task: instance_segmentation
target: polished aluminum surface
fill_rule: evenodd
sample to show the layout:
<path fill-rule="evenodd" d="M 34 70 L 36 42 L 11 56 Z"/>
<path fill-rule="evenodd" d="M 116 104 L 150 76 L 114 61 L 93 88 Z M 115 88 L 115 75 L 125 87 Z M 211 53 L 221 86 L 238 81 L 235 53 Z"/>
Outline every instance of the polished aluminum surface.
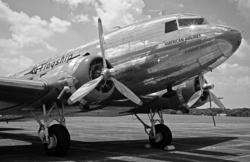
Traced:
<path fill-rule="evenodd" d="M 159 91 L 169 87 L 177 85 L 192 77 L 211 71 L 229 58 L 236 50 L 239 46 L 242 38 L 239 32 L 226 26 L 218 25 L 210 25 L 202 16 L 186 14 L 173 14 L 175 15 L 164 16 L 140 22 L 104 35 L 106 54 L 106 58 L 116 70 L 116 78 L 134 92 L 138 95 L 143 95 Z M 75 86 L 80 82 L 82 75 L 88 75 L 77 70 L 82 60 L 88 55 L 97 55 L 101 56 L 100 46 L 98 40 L 96 40 L 82 46 L 67 51 L 40 62 L 33 66 L 9 76 L 12 78 L 16 78 L 34 80 L 39 80 L 50 83 L 59 81 L 69 77 L 73 78 Z M 204 24 L 196 25 L 191 24 L 187 26 L 179 26 L 178 18 L 186 19 L 199 18 L 204 20 Z M 173 21 L 177 24 L 177 29 L 170 32 L 166 33 L 166 23 Z"/>

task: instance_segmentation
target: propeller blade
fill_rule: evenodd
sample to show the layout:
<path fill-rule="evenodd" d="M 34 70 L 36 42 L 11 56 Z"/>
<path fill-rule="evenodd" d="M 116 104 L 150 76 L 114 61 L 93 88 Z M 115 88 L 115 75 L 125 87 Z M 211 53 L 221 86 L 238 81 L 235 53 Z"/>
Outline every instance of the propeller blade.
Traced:
<path fill-rule="evenodd" d="M 98 28 L 99 38 L 100 46 L 102 54 L 103 62 L 103 68 L 106 69 L 107 67 L 105 56 L 104 44 L 104 40 L 103 31 L 102 22 L 100 18 L 98 18 Z"/>
<path fill-rule="evenodd" d="M 202 94 L 202 91 L 200 90 L 196 92 L 192 95 L 187 104 L 190 109 L 197 101 L 198 101 Z"/>
<path fill-rule="evenodd" d="M 210 109 L 212 113 L 212 119 L 213 121 L 215 127 L 216 125 L 216 121 L 215 123 L 214 115 L 212 109 L 212 105 L 211 96 L 211 92 L 209 90 L 209 97 Z"/>
<path fill-rule="evenodd" d="M 114 78 L 111 78 L 111 79 L 113 82 L 115 86 L 118 90 L 120 93 L 121 93 L 130 100 L 137 104 L 141 106 L 142 105 L 142 101 L 139 99 L 140 98 L 136 96 L 133 92 L 120 82 Z"/>
<path fill-rule="evenodd" d="M 205 80 L 204 82 L 204 77 L 205 76 L 201 75 L 199 77 L 199 82 L 200 86 L 201 94 L 203 93 L 203 87 Z"/>
<path fill-rule="evenodd" d="M 68 104 L 73 104 L 81 99 L 87 95 L 100 83 L 103 78 L 103 75 L 101 75 L 101 76 L 95 79 L 88 82 L 83 85 L 72 94 L 68 100 Z"/>
<path fill-rule="evenodd" d="M 223 110 L 227 109 L 225 107 L 215 94 L 213 94 L 210 90 L 210 95 L 211 101 L 212 101 L 219 107 Z"/>

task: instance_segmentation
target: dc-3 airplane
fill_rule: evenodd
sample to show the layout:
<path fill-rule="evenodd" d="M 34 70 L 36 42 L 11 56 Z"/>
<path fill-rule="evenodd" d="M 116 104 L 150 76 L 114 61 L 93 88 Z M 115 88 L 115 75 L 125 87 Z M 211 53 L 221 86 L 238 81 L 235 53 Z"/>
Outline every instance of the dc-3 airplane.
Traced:
<path fill-rule="evenodd" d="M 40 62 L 31 67 L 8 76 L 0 78 L 0 115 L 20 115 L 24 118 L 33 117 L 39 124 L 38 134 L 48 155 L 55 156 L 64 156 L 70 148 L 70 136 L 65 124 L 65 113 L 71 109 L 70 105 L 77 106 L 85 113 L 104 109 L 108 106 L 114 106 L 108 110 L 119 115 L 134 115 L 142 123 L 149 138 L 151 146 L 161 148 L 171 144 L 172 134 L 170 130 L 164 123 L 162 110 L 167 109 L 179 110 L 186 113 L 191 109 L 212 101 L 221 108 L 225 108 L 218 98 L 210 91 L 215 85 L 206 82 L 203 76 L 207 72 L 211 71 L 229 58 L 237 50 L 241 43 L 241 33 L 227 26 L 209 24 L 205 18 L 199 15 L 181 13 L 181 14 L 166 15 L 136 23 L 104 35 L 101 20 L 98 19 L 99 40 L 94 41 L 82 46 L 67 51 Z M 138 114 L 148 114 L 150 123 L 149 125 L 143 122 Z M 160 115 L 156 120 L 155 114 Z M 59 123 L 52 125 L 55 120 Z M 94 109 L 91 105 L 98 105 Z M 118 108 L 124 104 L 123 108 Z"/>

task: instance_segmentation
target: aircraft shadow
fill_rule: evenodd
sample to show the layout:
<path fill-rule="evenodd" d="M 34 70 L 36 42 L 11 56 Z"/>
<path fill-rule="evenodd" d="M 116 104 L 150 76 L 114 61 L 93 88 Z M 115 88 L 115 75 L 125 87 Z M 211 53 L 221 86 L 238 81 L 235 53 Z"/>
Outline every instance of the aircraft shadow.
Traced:
<path fill-rule="evenodd" d="M 11 159 L 16 161 L 20 158 L 21 161 L 32 161 L 37 160 L 42 161 L 46 160 L 51 161 L 103 161 L 125 161 L 120 158 L 129 158 L 133 157 L 137 161 L 146 160 L 150 161 L 151 160 L 176 161 L 192 161 L 196 159 L 196 161 L 222 161 L 217 157 L 229 156 L 233 156 L 237 157 L 239 155 L 224 152 L 220 151 L 204 150 L 198 150 L 202 148 L 233 140 L 237 139 L 237 137 L 203 137 L 181 138 L 173 138 L 173 144 L 176 148 L 174 152 L 158 149 L 150 148 L 152 149 L 147 149 L 143 146 L 149 141 L 147 139 L 143 140 L 128 140 L 116 141 L 94 142 L 87 142 L 72 140 L 71 144 L 71 148 L 67 156 L 58 158 L 56 157 L 48 157 L 45 152 L 38 137 L 32 135 L 26 134 L 18 134 L 6 133 L 0 132 L 0 139 L 7 139 L 23 141 L 28 144 L 16 144 L 12 144 L 11 147 L 8 143 L 5 145 L 0 144 L 0 161 L 11 160 Z M 193 154 L 182 154 L 181 152 L 196 153 L 202 156 L 196 156 Z M 11 154 L 15 150 L 15 157 Z M 202 155 L 210 155 L 210 157 L 205 157 Z"/>
<path fill-rule="evenodd" d="M 0 128 L 0 132 L 3 131 L 14 131 L 23 130 L 25 129 L 19 128 Z"/>

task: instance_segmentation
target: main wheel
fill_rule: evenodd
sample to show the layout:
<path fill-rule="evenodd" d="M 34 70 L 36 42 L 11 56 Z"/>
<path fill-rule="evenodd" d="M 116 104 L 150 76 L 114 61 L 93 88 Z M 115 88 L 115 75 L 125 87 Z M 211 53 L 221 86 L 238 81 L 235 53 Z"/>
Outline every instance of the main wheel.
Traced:
<path fill-rule="evenodd" d="M 71 142 L 69 133 L 67 129 L 63 126 L 59 124 L 56 124 L 49 127 L 49 142 L 48 144 L 44 144 L 44 147 L 47 154 L 51 156 L 56 156 L 58 157 L 66 155 L 66 154 L 69 150 L 70 146 L 70 142 Z"/>
<path fill-rule="evenodd" d="M 155 127 L 156 134 L 156 138 L 153 138 L 149 137 L 149 140 L 152 147 L 159 148 L 164 148 L 166 146 L 171 144 L 172 140 L 172 135 L 171 131 L 166 125 L 162 124 L 157 124 Z"/>

